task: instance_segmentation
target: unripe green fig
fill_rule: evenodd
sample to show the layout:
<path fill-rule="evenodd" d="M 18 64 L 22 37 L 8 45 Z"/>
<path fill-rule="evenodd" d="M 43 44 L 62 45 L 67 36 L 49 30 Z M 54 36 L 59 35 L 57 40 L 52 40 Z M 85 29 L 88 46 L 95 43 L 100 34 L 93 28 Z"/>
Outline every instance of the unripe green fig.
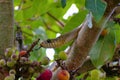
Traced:
<path fill-rule="evenodd" d="M 37 78 L 38 77 L 40 73 L 37 72 L 33 74 L 33 77 Z"/>
<path fill-rule="evenodd" d="M 63 51 L 62 50 L 59 54 L 60 59 L 62 60 L 66 60 L 67 58 L 67 54 Z"/>
<path fill-rule="evenodd" d="M 9 76 L 14 80 L 15 80 L 15 74 L 10 74 Z"/>
<path fill-rule="evenodd" d="M 1 59 L 0 62 L 0 67 L 2 67 L 6 65 L 6 63 L 5 59 Z"/>
<path fill-rule="evenodd" d="M 96 70 L 92 70 L 91 73 L 91 80 L 100 80 L 100 71 L 95 69 Z"/>
<path fill-rule="evenodd" d="M 7 66 L 11 68 L 12 67 L 16 64 L 16 61 L 10 60 L 7 61 Z"/>
<path fill-rule="evenodd" d="M 29 73 L 34 73 L 34 71 L 35 71 L 33 67 L 29 67 L 28 69 Z"/>
<path fill-rule="evenodd" d="M 10 75 L 13 74 L 15 75 L 16 73 L 15 69 L 11 69 L 9 72 Z"/>
<path fill-rule="evenodd" d="M 13 49 L 9 48 L 8 47 L 5 51 L 5 57 L 10 57 L 13 53 Z"/>
<path fill-rule="evenodd" d="M 41 60 L 41 64 L 44 65 L 48 65 L 50 61 L 50 59 L 49 58 L 45 56 L 45 58 L 44 56 Z"/>
<path fill-rule="evenodd" d="M 11 75 L 7 76 L 6 76 L 4 80 L 14 80 L 15 78 L 15 76 Z"/>
<path fill-rule="evenodd" d="M 59 60 L 60 58 L 58 54 L 54 54 L 54 60 Z"/>

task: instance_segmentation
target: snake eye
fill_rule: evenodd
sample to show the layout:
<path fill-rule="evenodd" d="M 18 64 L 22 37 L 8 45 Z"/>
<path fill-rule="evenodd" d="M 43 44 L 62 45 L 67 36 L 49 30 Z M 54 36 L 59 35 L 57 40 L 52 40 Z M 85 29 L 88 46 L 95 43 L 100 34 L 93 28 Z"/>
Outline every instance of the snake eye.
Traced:
<path fill-rule="evenodd" d="M 49 43 L 51 43 L 51 40 L 49 39 L 46 41 Z"/>

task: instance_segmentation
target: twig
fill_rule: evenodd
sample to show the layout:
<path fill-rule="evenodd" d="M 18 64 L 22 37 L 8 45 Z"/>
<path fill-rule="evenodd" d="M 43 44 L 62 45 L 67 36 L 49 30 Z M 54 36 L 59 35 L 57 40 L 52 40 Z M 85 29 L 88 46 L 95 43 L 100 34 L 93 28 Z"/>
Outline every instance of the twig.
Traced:
<path fill-rule="evenodd" d="M 29 49 L 27 50 L 27 54 L 28 56 L 30 52 L 34 50 L 33 49 L 38 43 L 40 39 L 37 39 L 37 40 L 33 42 Z"/>
<path fill-rule="evenodd" d="M 29 33 L 25 31 L 23 31 L 21 32 L 31 37 L 35 36 L 34 35 Z"/>
<path fill-rule="evenodd" d="M 55 20 L 61 25 L 61 28 L 65 27 L 64 26 L 64 24 L 51 14 L 52 13 L 47 12 L 48 15 Z"/>
<path fill-rule="evenodd" d="M 47 29 L 55 33 L 59 33 L 58 32 L 50 28 L 50 26 L 46 23 L 44 19 L 42 19 L 43 22 Z"/>

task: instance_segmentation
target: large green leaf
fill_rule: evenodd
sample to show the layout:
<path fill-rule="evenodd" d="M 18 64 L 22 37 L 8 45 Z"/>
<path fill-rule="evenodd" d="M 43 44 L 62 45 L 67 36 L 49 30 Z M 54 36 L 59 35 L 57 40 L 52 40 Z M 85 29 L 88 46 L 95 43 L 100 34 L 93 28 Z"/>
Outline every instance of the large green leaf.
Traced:
<path fill-rule="evenodd" d="M 101 36 L 94 46 L 91 51 L 90 54 L 91 59 L 94 65 L 98 68 L 100 68 L 104 63 L 112 58 L 114 51 L 115 44 L 114 43 L 115 40 L 114 35 L 114 31 L 110 29 L 110 32 L 108 33 L 109 34 L 104 37 L 105 38 L 102 37 Z"/>
<path fill-rule="evenodd" d="M 86 0 L 86 1 L 85 5 L 88 10 L 91 11 L 93 15 L 95 20 L 98 22 L 102 17 L 105 11 L 107 5 L 104 1 L 103 3 L 103 0 Z"/>

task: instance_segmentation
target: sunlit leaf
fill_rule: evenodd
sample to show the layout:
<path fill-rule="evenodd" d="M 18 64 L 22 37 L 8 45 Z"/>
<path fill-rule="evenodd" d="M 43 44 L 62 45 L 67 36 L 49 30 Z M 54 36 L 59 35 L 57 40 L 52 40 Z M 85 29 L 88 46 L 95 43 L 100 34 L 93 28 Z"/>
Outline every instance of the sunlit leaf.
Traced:
<path fill-rule="evenodd" d="M 22 6 L 21 4 L 21 10 L 30 9 L 28 8 L 32 7 L 33 1 L 29 0 L 23 0 L 25 1 L 21 2 Z"/>
<path fill-rule="evenodd" d="M 33 17 L 34 13 L 33 11 L 32 13 L 32 8 L 31 7 L 27 9 L 24 9 L 23 12 L 23 16 L 25 20 L 28 20 Z"/>
<path fill-rule="evenodd" d="M 19 5 L 21 1 L 22 0 L 14 0 L 14 4 L 15 8 L 16 6 L 20 6 Z"/>
<path fill-rule="evenodd" d="M 85 0 L 75 0 L 75 2 L 74 2 L 78 8 L 79 9 L 81 9 L 85 7 Z"/>
<path fill-rule="evenodd" d="M 63 34 L 72 30 L 79 26 L 82 22 L 83 20 L 84 22 L 87 12 L 88 11 L 80 11 L 79 13 L 75 14 L 74 15 L 70 20 L 70 22 L 69 20 L 65 26 L 64 30 L 62 32 Z"/>
<path fill-rule="evenodd" d="M 19 10 L 16 10 L 15 13 L 14 18 L 15 16 L 15 21 L 16 19 L 19 23 L 20 20 L 20 23 L 23 19 L 23 11 Z"/>

